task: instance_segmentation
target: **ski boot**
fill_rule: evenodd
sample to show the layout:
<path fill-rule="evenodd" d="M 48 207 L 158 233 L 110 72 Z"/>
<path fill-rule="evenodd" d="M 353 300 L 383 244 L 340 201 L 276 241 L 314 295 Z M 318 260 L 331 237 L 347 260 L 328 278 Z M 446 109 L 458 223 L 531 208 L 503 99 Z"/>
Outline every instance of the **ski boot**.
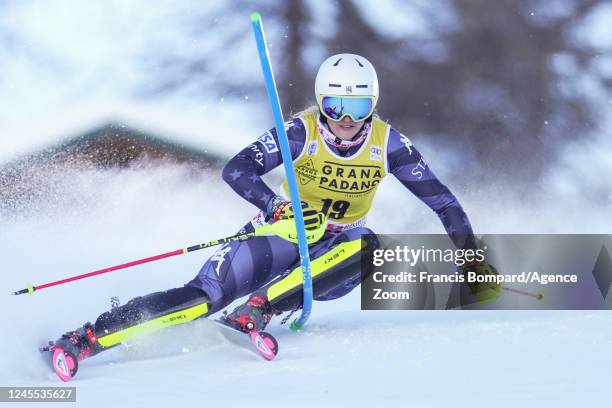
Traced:
<path fill-rule="evenodd" d="M 98 342 L 93 330 L 91 323 L 86 323 L 84 326 L 74 331 L 65 333 L 61 338 L 54 342 L 50 341 L 48 346 L 42 347 L 41 352 L 48 352 L 50 355 L 50 362 L 53 369 L 62 381 L 69 381 L 76 375 L 78 368 L 78 362 L 95 354 L 103 348 Z"/>
<path fill-rule="evenodd" d="M 268 300 L 262 296 L 253 294 L 246 303 L 237 307 L 230 313 L 223 316 L 222 321 L 229 326 L 246 333 L 249 333 L 255 331 L 263 331 L 275 313 L 272 308 Z"/>
<path fill-rule="evenodd" d="M 220 323 L 233 329 L 247 334 L 250 341 L 261 356 L 268 360 L 273 360 L 276 356 L 278 352 L 278 343 L 272 335 L 263 331 L 266 326 L 270 321 L 274 314 L 280 314 L 280 312 L 273 310 L 268 300 L 264 297 L 259 295 L 252 294 L 246 303 L 237 307 L 230 313 L 224 312 L 224 316 L 220 319 Z"/>

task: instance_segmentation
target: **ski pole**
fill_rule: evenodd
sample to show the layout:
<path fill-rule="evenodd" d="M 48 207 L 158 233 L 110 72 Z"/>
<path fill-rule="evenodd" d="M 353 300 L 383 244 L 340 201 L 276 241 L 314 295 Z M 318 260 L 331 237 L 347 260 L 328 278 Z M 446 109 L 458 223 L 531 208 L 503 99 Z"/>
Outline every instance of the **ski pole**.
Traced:
<path fill-rule="evenodd" d="M 295 231 L 295 225 L 292 219 L 280 220 L 272 224 L 267 224 L 257 227 L 254 232 L 239 234 L 224 238 L 213 240 L 200 244 L 129 262 L 109 267 L 83 274 L 40 285 L 35 286 L 28 284 L 26 288 L 13 292 L 12 295 L 19 295 L 27 293 L 31 295 L 36 291 L 74 281 L 146 263 L 203 249 L 235 241 L 243 241 L 255 236 L 276 235 L 291 242 L 297 242 L 297 235 Z M 324 235 L 326 224 L 322 214 L 320 214 L 320 226 L 315 230 L 309 230 L 306 238 L 310 244 L 316 242 Z"/>
<path fill-rule="evenodd" d="M 506 286 L 502 286 L 501 288 L 506 291 L 517 294 L 530 297 L 533 297 L 539 300 L 543 299 L 543 294 L 541 293 L 532 293 L 525 291 L 508 287 Z"/>

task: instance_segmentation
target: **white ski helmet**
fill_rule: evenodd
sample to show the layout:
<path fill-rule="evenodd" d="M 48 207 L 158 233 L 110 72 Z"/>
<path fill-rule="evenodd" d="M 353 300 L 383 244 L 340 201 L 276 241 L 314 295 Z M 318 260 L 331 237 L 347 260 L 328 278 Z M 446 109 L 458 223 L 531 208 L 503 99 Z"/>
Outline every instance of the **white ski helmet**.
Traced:
<path fill-rule="evenodd" d="M 377 75 L 374 67 L 367 59 L 361 56 L 354 54 L 343 53 L 334 55 L 326 59 L 321 65 L 317 73 L 315 83 L 315 94 L 319 108 L 325 115 L 325 110 L 323 104 L 323 100 L 326 96 L 335 97 L 349 97 L 347 98 L 369 97 L 372 103 L 368 116 L 371 116 L 377 104 L 379 93 L 379 89 Z M 366 118 L 359 118 L 351 117 L 355 120 L 361 120 Z"/>

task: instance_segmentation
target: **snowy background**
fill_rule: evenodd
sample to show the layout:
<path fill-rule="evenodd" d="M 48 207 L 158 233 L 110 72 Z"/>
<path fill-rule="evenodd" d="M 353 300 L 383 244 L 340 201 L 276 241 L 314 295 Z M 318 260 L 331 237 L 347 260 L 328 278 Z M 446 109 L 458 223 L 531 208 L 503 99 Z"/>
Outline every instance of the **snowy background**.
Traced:
<path fill-rule="evenodd" d="M 612 318 L 608 312 L 488 312 L 360 311 L 357 290 L 342 300 L 316 304 L 307 331 L 297 335 L 275 322 L 269 327 L 280 343 L 280 355 L 274 363 L 261 361 L 227 343 L 206 321 L 174 329 L 129 348 L 117 348 L 83 363 L 77 378 L 78 406 L 124 406 L 258 403 L 264 406 L 335 406 L 349 401 L 352 405 L 417 406 L 572 406 L 607 402 L 612 340 Z M 112 120 L 166 135 L 179 143 L 211 150 L 228 158 L 272 125 L 249 25 L 249 12 L 255 7 L 273 14 L 274 4 L 241 2 L 244 9 L 227 14 L 228 3 L 203 6 L 199 2 L 143 1 L 0 1 L 0 165 Z M 205 251 L 46 290 L 31 298 L 7 296 L 27 282 L 42 283 L 232 234 L 253 214 L 253 207 L 237 198 L 213 171 L 194 180 L 185 164 L 160 167 L 134 166 L 127 169 L 68 172 L 56 186 L 48 203 L 27 215 L 0 213 L 0 244 L 3 268 L 0 324 L 3 328 L 0 386 L 61 385 L 35 352 L 40 344 L 84 323 L 108 308 L 111 295 L 125 302 L 136 295 L 178 286 L 192 278 L 211 251 Z M 599 49 L 594 67 L 579 70 L 569 55 L 558 55 L 550 63 L 581 84 L 562 84 L 588 98 L 592 110 L 588 126 L 579 134 L 568 132 L 546 146 L 546 163 L 534 167 L 530 183 L 508 182 L 508 175 L 479 164 L 479 153 L 468 145 L 438 141 L 426 127 L 410 136 L 433 170 L 458 196 L 478 233 L 612 233 L 612 99 L 600 79 L 612 75 L 611 2 L 600 2 L 566 34 L 574 43 Z M 416 38 L 426 44 L 415 58 L 436 62 L 444 53 L 438 38 L 430 38 L 432 14 L 454 31 L 453 2 L 442 1 L 435 7 L 419 1 L 406 8 L 393 1 L 381 1 L 375 10 L 365 2 L 350 2 L 374 25 L 384 19 L 384 38 Z M 370 217 L 370 227 L 381 233 L 441 233 L 443 229 L 436 217 L 391 178 L 382 184 Z M 222 34 L 195 30 L 184 21 L 209 15 L 202 26 L 228 20 L 226 36 L 236 35 L 230 48 L 216 50 Z M 331 31 L 304 48 L 305 69 L 311 76 L 328 49 L 323 46 L 338 33 Z M 184 79 L 170 61 L 192 61 L 208 53 L 207 70 L 197 81 Z M 282 17 L 275 14 L 266 27 L 274 61 L 288 36 Z M 318 27 L 331 28 L 345 2 L 332 3 L 330 16 L 313 0 L 307 5 Z M 539 24 L 572 13 L 574 1 L 555 1 Z M 477 183 L 462 176 L 465 163 L 481 173 Z M 251 85 L 229 84 L 214 88 L 215 79 L 228 77 Z M 507 157 L 530 170 L 532 157 Z M 539 16 L 538 1 L 532 7 Z"/>

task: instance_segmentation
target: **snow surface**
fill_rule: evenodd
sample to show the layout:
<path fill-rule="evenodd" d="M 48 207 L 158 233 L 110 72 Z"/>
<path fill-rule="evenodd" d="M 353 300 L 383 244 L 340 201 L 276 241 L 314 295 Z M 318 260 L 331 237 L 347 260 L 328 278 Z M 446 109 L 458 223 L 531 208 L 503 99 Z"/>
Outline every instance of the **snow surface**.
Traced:
<path fill-rule="evenodd" d="M 227 342 L 207 320 L 178 327 L 109 351 L 83 362 L 75 382 L 79 407 L 133 406 L 234 406 L 251 403 L 263 406 L 336 406 L 349 403 L 353 406 L 513 406 L 570 406 L 607 400 L 611 357 L 612 317 L 609 312 L 524 312 L 360 311 L 359 289 L 341 300 L 316 303 L 306 331 L 296 334 L 275 320 L 268 329 L 280 342 L 280 354 L 275 362 L 267 362 Z M 4 328 L 0 343 L 4 351 L 0 373 L 1 386 L 63 385 L 48 368 L 35 349 L 44 342 L 95 318 L 109 307 L 109 296 L 118 296 L 124 302 L 137 295 L 179 286 L 190 279 L 213 250 L 177 257 L 41 291 L 32 297 L 7 295 L 31 282 L 38 284 L 228 235 L 237 230 L 253 213 L 252 206 L 240 200 L 213 174 L 190 179 L 189 169 L 181 165 L 152 170 L 144 166 L 122 171 L 94 171 L 66 175 L 46 204 L 36 206 L 34 216 L 0 215 L 0 243 L 3 265 L 0 325 Z M 564 214 L 564 190 L 552 182 L 547 193 L 559 199 L 554 207 L 548 202 L 529 208 L 529 202 L 504 201 L 504 219 L 495 216 L 502 207 L 481 205 L 477 198 L 466 192 L 459 194 L 475 225 L 499 232 L 521 230 L 559 233 L 557 214 Z M 443 232 L 436 217 L 393 182 L 384 182 L 372 214 L 372 228 L 381 232 Z M 612 231 L 611 220 L 600 216 L 610 211 L 610 202 L 592 202 L 590 211 L 568 212 L 565 232 Z M 434 169 L 445 170 L 438 162 L 442 156 L 429 160 Z M 384 224 L 390 213 L 399 220 L 392 226 Z M 522 225 L 520 219 L 531 212 L 534 221 Z M 569 192 L 566 210 L 576 206 Z M 610 170 L 606 160 L 601 169 Z"/>
<path fill-rule="evenodd" d="M 612 320 L 610 313 L 577 311 L 523 312 L 359 311 L 359 290 L 337 301 L 316 303 L 306 331 L 295 335 L 275 320 L 268 329 L 281 343 L 277 361 L 266 362 L 226 342 L 209 322 L 199 320 L 109 351 L 84 362 L 76 380 L 78 407 L 211 406 L 232 407 L 247 404 L 275 407 L 324 406 L 510 407 L 604 405 L 609 402 Z M 232 234 L 251 217 L 254 208 L 239 199 L 213 174 L 194 178 L 188 168 L 177 166 L 152 170 L 145 166 L 127 170 L 67 174 L 44 203 L 35 203 L 22 214 L 0 214 L 0 255 L 3 267 L 0 288 L 1 361 L 0 386 L 64 386 L 49 370 L 35 349 L 43 343 L 96 317 L 109 308 L 109 298 L 116 295 L 124 302 L 135 296 L 179 286 L 190 280 L 213 250 L 203 251 L 45 290 L 32 297 L 7 295 L 30 281 L 38 284 Z M 12 11 L 0 14 L 0 25 L 16 35 L 15 48 L 0 48 L 3 63 L 0 93 L 0 163 L 113 119 L 188 144 L 218 149 L 219 154 L 232 154 L 272 124 L 264 99 L 244 96 L 244 108 L 202 95 L 142 96 L 149 84 L 143 51 L 155 46 L 154 54 L 179 45 L 183 53 L 200 52 L 203 43 L 189 45 L 179 23 L 203 2 L 158 2 L 106 0 L 86 2 L 11 2 Z M 413 137 L 437 175 L 456 192 L 478 233 L 612 233 L 612 142 L 605 130 L 599 138 L 584 134 L 573 144 L 560 148 L 560 157 L 536 186 L 497 185 L 493 174 L 488 185 L 475 186 L 462 179 L 460 164 L 465 157 Z M 435 216 L 397 183 L 385 180 L 375 200 L 370 226 L 379 233 L 441 233 L 443 228 Z M 577 34 L 580 40 L 609 49 L 609 5 Z M 243 73 L 261 80 L 258 66 L 250 62 L 256 51 L 239 55 L 249 60 Z M 609 117 L 612 104 L 608 94 L 602 98 L 602 117 Z"/>

